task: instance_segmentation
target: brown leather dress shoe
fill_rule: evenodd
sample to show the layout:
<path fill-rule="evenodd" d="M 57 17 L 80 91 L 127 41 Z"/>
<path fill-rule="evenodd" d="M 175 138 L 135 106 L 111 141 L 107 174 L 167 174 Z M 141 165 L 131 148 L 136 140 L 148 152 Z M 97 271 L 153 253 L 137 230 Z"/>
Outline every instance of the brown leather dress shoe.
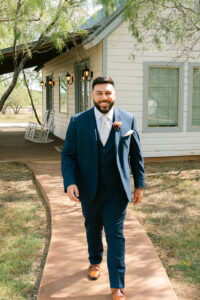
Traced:
<path fill-rule="evenodd" d="M 97 280 L 100 276 L 100 266 L 99 264 L 95 264 L 95 265 L 90 264 L 88 271 L 88 276 L 90 280 Z"/>
<path fill-rule="evenodd" d="M 123 289 L 113 289 L 112 287 L 111 291 L 112 289 L 112 299 L 115 300 L 126 300 L 126 299 Z"/>

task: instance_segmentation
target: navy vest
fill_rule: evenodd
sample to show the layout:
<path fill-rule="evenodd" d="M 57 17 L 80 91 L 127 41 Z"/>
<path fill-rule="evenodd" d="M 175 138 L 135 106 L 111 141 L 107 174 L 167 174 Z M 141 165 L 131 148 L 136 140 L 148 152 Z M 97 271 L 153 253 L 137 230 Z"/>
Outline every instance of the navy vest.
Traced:
<path fill-rule="evenodd" d="M 115 131 L 113 127 L 111 128 L 110 134 L 106 143 L 104 146 L 102 145 L 99 134 L 97 129 L 97 138 L 98 160 L 98 183 L 100 187 L 104 187 L 106 189 L 113 189 L 118 188 L 122 186 L 121 180 L 118 169 L 116 161 L 115 148 Z"/>

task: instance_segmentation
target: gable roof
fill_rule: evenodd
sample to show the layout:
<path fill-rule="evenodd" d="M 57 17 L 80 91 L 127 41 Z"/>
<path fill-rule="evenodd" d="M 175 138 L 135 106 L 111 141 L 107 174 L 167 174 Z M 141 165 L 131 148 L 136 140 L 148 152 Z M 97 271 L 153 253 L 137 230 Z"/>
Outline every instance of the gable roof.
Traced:
<path fill-rule="evenodd" d="M 122 13 L 124 8 L 121 6 L 117 9 L 109 16 L 107 18 L 105 15 L 99 23 L 99 27 L 98 25 L 95 30 L 83 41 L 83 44 L 86 49 L 88 49 L 96 45 L 103 39 L 107 36 L 120 25 L 123 21 L 123 15 Z"/>
<path fill-rule="evenodd" d="M 122 23 L 123 19 L 122 15 L 123 7 L 119 6 L 110 16 L 107 16 L 104 9 L 100 10 L 87 20 L 80 28 L 82 30 L 87 30 L 88 34 L 86 35 L 81 35 L 80 33 L 76 33 L 70 34 L 66 41 L 66 45 L 62 51 L 63 52 L 58 52 L 58 51 L 53 44 L 53 42 L 47 41 L 42 44 L 40 48 L 37 52 L 33 53 L 32 57 L 29 59 L 25 65 L 25 68 L 36 67 L 35 69 L 36 71 L 40 70 L 43 66 L 43 64 L 51 60 L 62 53 L 67 51 L 74 47 L 78 44 L 82 44 L 87 49 L 94 46 L 98 43 L 109 34 L 118 26 Z M 0 54 L 3 55 L 3 59 L 0 62 L 0 75 L 12 72 L 14 71 L 13 60 L 12 54 L 13 48 L 11 47 L 9 48 L 1 49 Z M 25 48 L 23 45 L 19 45 L 17 48 L 19 59 L 22 57 Z M 33 42 L 29 44 L 30 49 L 37 43 Z"/>
<path fill-rule="evenodd" d="M 99 10 L 95 13 L 83 23 L 80 27 L 80 29 L 87 30 L 92 28 L 96 28 L 100 26 L 103 21 L 106 17 L 106 13 L 104 8 L 103 8 Z"/>

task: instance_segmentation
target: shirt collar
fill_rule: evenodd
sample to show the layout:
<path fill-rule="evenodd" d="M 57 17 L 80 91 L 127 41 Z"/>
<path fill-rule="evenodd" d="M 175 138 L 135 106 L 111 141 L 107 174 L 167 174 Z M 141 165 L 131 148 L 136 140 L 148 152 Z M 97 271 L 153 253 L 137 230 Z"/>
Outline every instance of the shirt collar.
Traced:
<path fill-rule="evenodd" d="M 114 113 L 113 106 L 110 111 L 106 114 L 101 113 L 96 107 L 94 107 L 94 111 L 96 119 L 98 120 L 105 116 L 110 120 L 113 121 L 113 115 Z"/>

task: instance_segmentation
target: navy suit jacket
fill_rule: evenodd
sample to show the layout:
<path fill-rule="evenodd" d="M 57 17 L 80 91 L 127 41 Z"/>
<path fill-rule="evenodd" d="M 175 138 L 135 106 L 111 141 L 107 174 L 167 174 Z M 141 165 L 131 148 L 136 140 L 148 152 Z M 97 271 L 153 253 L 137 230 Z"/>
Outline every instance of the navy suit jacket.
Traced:
<path fill-rule="evenodd" d="M 64 183 L 64 191 L 69 185 L 76 184 L 79 190 L 79 198 L 81 202 L 90 203 L 94 201 L 96 195 L 98 184 L 98 164 L 97 141 L 97 128 L 93 107 L 72 117 L 69 124 L 63 149 L 61 155 L 61 166 Z M 130 113 L 114 108 L 114 117 L 115 121 L 120 121 L 122 124 L 119 129 L 115 131 L 115 152 L 117 165 L 123 186 L 127 196 L 128 201 L 131 201 L 130 166 L 133 174 L 135 188 L 143 188 L 145 183 L 144 174 L 144 164 L 140 144 L 139 136 L 136 127 L 135 117 Z M 131 129 L 135 131 L 129 136 L 123 136 Z"/>

